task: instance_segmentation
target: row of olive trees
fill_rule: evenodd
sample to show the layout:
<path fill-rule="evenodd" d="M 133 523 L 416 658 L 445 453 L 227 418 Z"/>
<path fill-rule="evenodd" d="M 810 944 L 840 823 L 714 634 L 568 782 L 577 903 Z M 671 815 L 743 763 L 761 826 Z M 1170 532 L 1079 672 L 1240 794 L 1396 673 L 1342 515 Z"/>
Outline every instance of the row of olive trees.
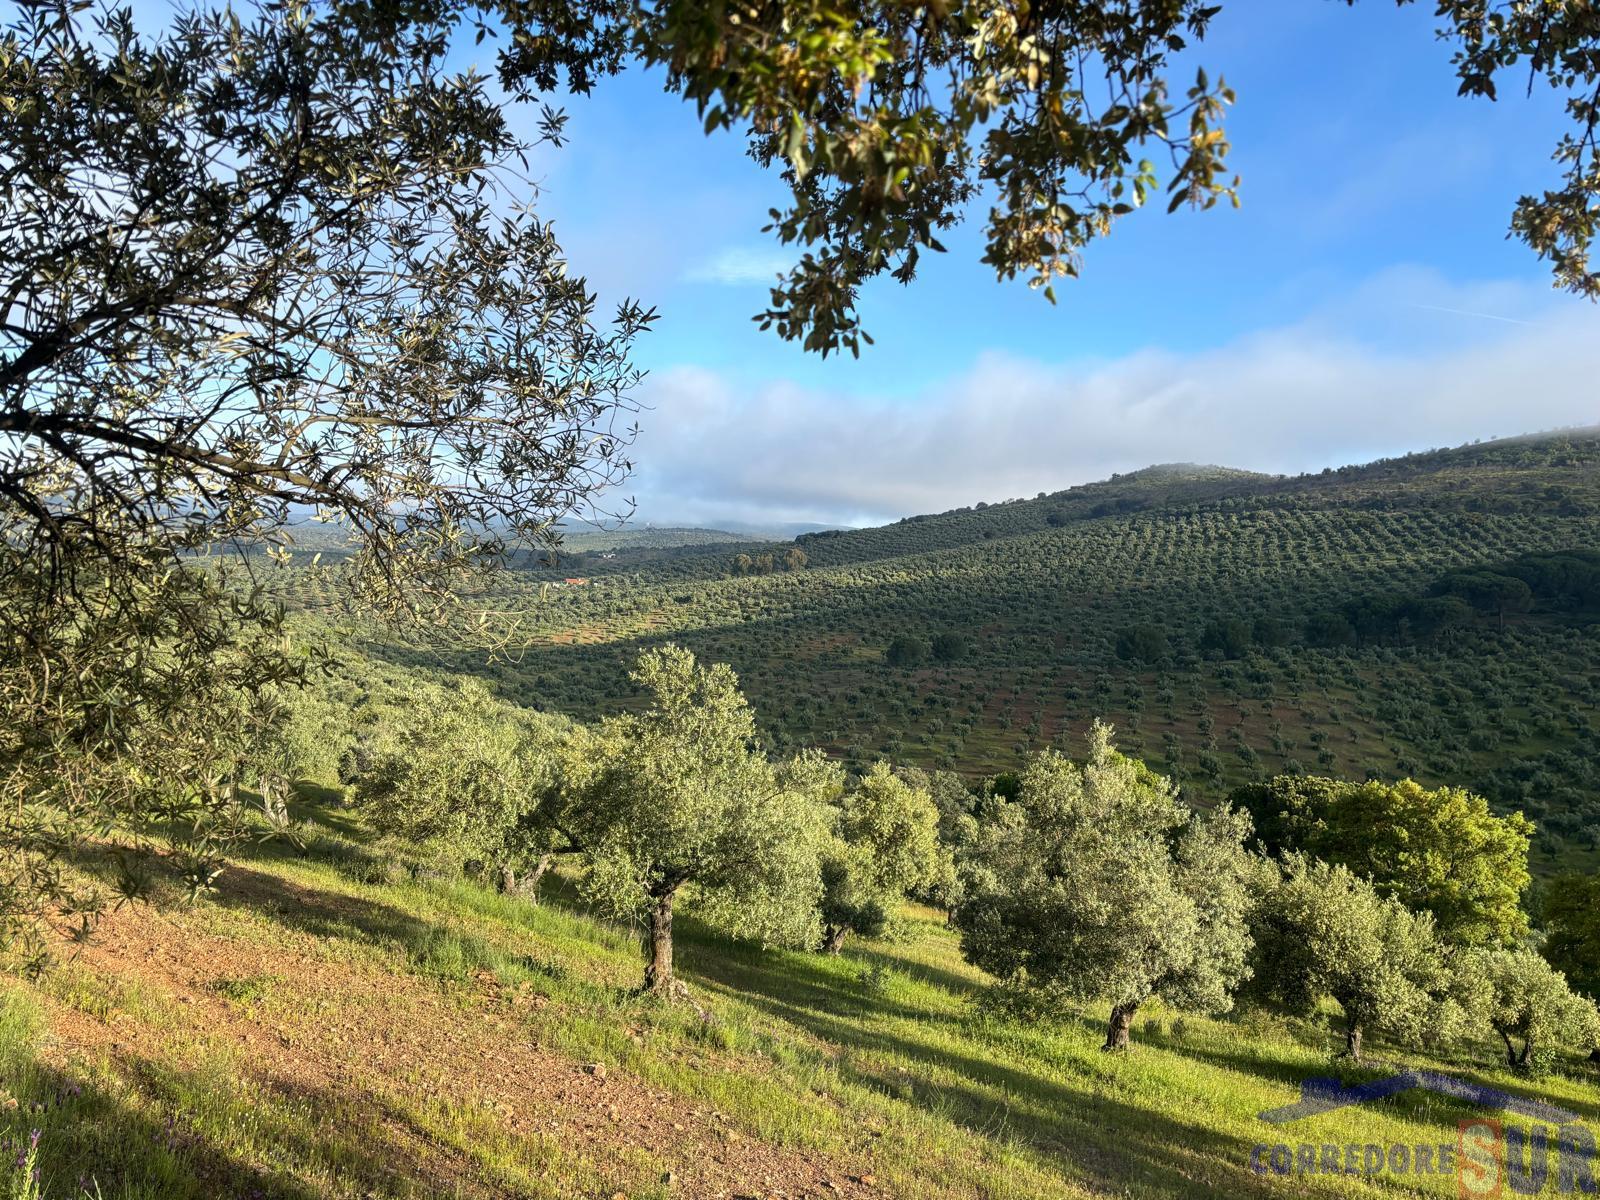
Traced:
<path fill-rule="evenodd" d="M 928 794 L 880 763 L 855 783 L 816 750 L 774 762 L 761 747 L 753 714 L 727 665 L 699 666 L 690 652 L 670 646 L 642 654 L 633 676 L 651 698 L 647 708 L 587 726 L 499 704 L 476 682 L 452 691 L 419 684 L 407 707 L 409 717 L 381 726 L 357 751 L 351 772 L 356 790 L 382 827 L 462 861 L 482 862 L 506 888 L 517 887 L 517 872 L 531 867 L 534 887 L 554 856 L 568 855 L 582 867 L 581 886 L 588 899 L 611 917 L 641 920 L 649 929 L 644 986 L 661 993 L 674 991 L 672 921 L 683 893 L 694 892 L 699 917 L 729 932 L 779 944 L 839 949 L 850 932 L 880 933 L 907 892 L 928 888 L 951 869 L 938 837 L 938 814 Z"/>
<path fill-rule="evenodd" d="M 1010 799 L 1000 797 L 961 856 L 965 895 L 954 914 L 968 959 L 1037 999 L 1103 1000 L 1111 1005 L 1106 1049 L 1127 1047 L 1135 1012 L 1153 997 L 1182 1009 L 1222 1013 L 1243 997 L 1309 1013 L 1330 998 L 1342 1011 L 1347 1054 L 1359 1061 L 1366 1033 L 1440 1045 L 1488 1029 L 1504 1040 L 1510 1064 L 1531 1067 L 1565 1044 L 1590 1051 L 1600 1042 L 1600 1014 L 1591 1000 L 1572 993 L 1563 975 L 1520 939 L 1528 924 L 1515 900 L 1526 883 L 1527 835 L 1521 818 L 1497 818 L 1451 789 L 1428 794 L 1411 784 L 1348 789 L 1349 821 L 1363 821 L 1367 841 L 1394 854 L 1370 853 L 1358 869 L 1291 849 L 1271 859 L 1252 850 L 1250 816 L 1227 805 L 1210 814 L 1193 814 L 1180 803 L 1170 782 L 1112 748 L 1108 727 L 1097 723 L 1082 767 L 1051 750 L 1033 757 Z M 1428 845 L 1423 827 L 1454 845 Z M 1409 832 L 1395 814 L 1413 814 Z"/>
<path fill-rule="evenodd" d="M 1485 1029 L 1503 1038 L 1512 1065 L 1536 1066 L 1560 1046 L 1600 1043 L 1600 1015 L 1526 941 L 1527 821 L 1493 816 L 1480 799 L 1458 790 L 1285 778 L 1236 795 L 1241 807 L 1191 813 L 1168 780 L 1113 748 L 1108 727 L 1096 723 L 1082 765 L 1052 749 L 975 797 L 953 776 L 894 770 L 882 762 L 854 781 L 815 750 L 775 761 L 762 749 L 753 714 L 728 666 L 700 667 L 689 652 L 672 646 L 642 654 L 633 677 L 650 698 L 645 709 L 588 726 L 503 705 L 475 682 L 450 690 L 414 683 L 404 719 L 379 722 L 354 754 L 349 774 L 382 827 L 462 861 L 483 863 L 505 888 L 533 886 L 558 854 L 578 864 L 581 891 L 603 912 L 647 926 L 645 988 L 674 993 L 672 920 L 681 897 L 692 892 L 700 918 L 732 934 L 837 952 L 850 933 L 880 934 L 908 894 L 949 908 L 968 957 L 1016 995 L 1108 1002 L 1107 1049 L 1127 1047 L 1136 1012 L 1153 997 L 1188 1011 L 1225 1012 L 1240 998 L 1306 1012 L 1331 999 L 1342 1012 L 1347 1053 L 1359 1060 L 1366 1035 L 1442 1043 Z M 1568 940 L 1588 946 L 1573 920 Z"/>

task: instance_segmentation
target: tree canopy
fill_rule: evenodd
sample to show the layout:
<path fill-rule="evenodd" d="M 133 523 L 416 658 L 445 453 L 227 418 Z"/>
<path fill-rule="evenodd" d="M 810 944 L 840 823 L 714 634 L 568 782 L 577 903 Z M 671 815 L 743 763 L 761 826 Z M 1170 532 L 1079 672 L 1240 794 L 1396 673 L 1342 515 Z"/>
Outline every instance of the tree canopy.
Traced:
<path fill-rule="evenodd" d="M 1381 894 L 1397 897 L 1412 908 L 1433 914 L 1440 938 L 1464 945 L 1509 944 L 1528 929 L 1521 898 L 1530 881 L 1528 858 L 1533 825 L 1520 812 L 1496 817 L 1484 798 L 1459 788 L 1426 789 L 1414 781 L 1347 783 L 1317 778 L 1285 776 L 1239 789 L 1230 798 L 1256 815 L 1263 838 L 1273 850 L 1292 850 L 1344 865 L 1373 883 Z"/>
<path fill-rule="evenodd" d="M 1370 884 L 1343 866 L 1290 855 L 1278 884 L 1268 890 L 1251 912 L 1250 929 L 1254 942 L 1252 991 L 1307 1013 L 1325 996 L 1339 1003 L 1345 1022 L 1346 1052 L 1359 1062 L 1366 1033 L 1380 1031 L 1401 1040 L 1417 1041 L 1428 1028 L 1449 981 L 1430 915 L 1410 912 L 1398 899 L 1381 897 Z"/>
<path fill-rule="evenodd" d="M 488 80 L 448 67 L 449 28 L 440 13 L 285 2 L 182 12 L 159 34 L 141 34 L 128 11 L 90 5 L 26 5 L 0 34 L 0 527 L 0 703 L 7 819 L 5 914 L 20 919 L 68 909 L 90 918 L 99 906 L 61 892 L 53 862 L 81 833 L 135 827 L 146 813 L 211 829 L 260 781 L 245 770 L 260 689 L 302 681 L 321 664 L 287 643 L 278 609 L 252 590 L 253 550 L 282 554 L 292 521 L 334 524 L 351 550 L 340 569 L 349 597 L 386 615 L 453 620 L 462 581 L 500 564 L 516 542 L 549 538 L 552 524 L 621 472 L 633 370 L 627 354 L 652 315 L 627 302 L 609 323 L 535 211 L 519 167 L 529 146 L 512 136 Z M 191 873 L 203 885 L 218 869 L 209 834 Z M 547 112 L 538 136 L 558 140 L 562 121 Z M 244 558 L 231 572 L 217 566 L 224 553 Z"/>
<path fill-rule="evenodd" d="M 928 657 L 929 645 L 924 639 L 911 635 L 901 635 L 894 638 L 885 651 L 884 658 L 888 665 L 909 669 L 920 665 Z"/>
<path fill-rule="evenodd" d="M 1549 882 L 1539 913 L 1545 933 L 1543 952 L 1552 965 L 1566 976 L 1573 989 L 1594 999 L 1600 999 L 1600 876 L 1566 875 Z"/>
<path fill-rule="evenodd" d="M 642 653 L 632 678 L 649 694 L 649 708 L 605 721 L 594 749 L 599 763 L 587 785 L 574 793 L 561 818 L 588 868 L 584 888 L 591 898 L 614 915 L 645 918 L 651 927 L 645 987 L 662 994 L 674 989 L 672 923 L 675 901 L 686 884 L 696 890 L 703 916 L 733 932 L 791 945 L 814 945 L 818 939 L 817 906 L 822 892 L 818 855 L 829 824 L 825 798 L 837 778 L 824 759 L 812 753 L 776 766 L 759 750 L 753 717 L 727 664 L 700 667 L 687 649 L 671 646 Z"/>
<path fill-rule="evenodd" d="M 1533 949 L 1521 948 L 1480 952 L 1467 956 L 1457 968 L 1468 984 L 1460 989 L 1473 1013 L 1504 1041 L 1508 1065 L 1532 1070 L 1548 1064 L 1556 1047 L 1564 1044 L 1588 1053 L 1600 1046 L 1600 1013 L 1591 999 L 1572 994 L 1566 979 Z"/>
<path fill-rule="evenodd" d="M 530 147 L 514 138 L 486 80 L 448 68 L 446 28 L 377 8 L 316 9 L 293 1 L 180 15 L 159 35 L 141 36 L 127 12 L 30 5 L 4 35 L 0 92 L 7 114 L 0 150 L 0 491 L 7 502 L 7 549 L 50 560 L 57 598 L 86 569 L 143 549 L 189 553 L 232 541 L 279 538 L 292 516 L 337 522 L 352 539 L 357 587 L 373 601 L 416 603 L 398 583 L 453 582 L 455 570 L 494 561 L 510 538 L 535 538 L 618 470 L 627 392 L 638 377 L 626 354 L 650 315 L 629 303 L 604 327 L 583 279 L 571 272 L 546 222 L 512 197 L 532 187 L 515 169 Z M 548 113 L 540 136 L 558 141 L 562 124 Z"/>
<path fill-rule="evenodd" d="M 1245 919 L 1252 867 L 1243 845 L 1249 822 L 1227 809 L 1210 816 L 1189 815 L 1168 781 L 1113 750 L 1110 727 L 1096 722 L 1082 768 L 1054 750 L 1031 758 L 1015 800 L 998 802 L 967 855 L 967 893 L 955 915 L 967 958 L 1002 979 L 1024 979 L 1031 986 L 1111 1003 L 1106 1049 L 1125 1047 L 1136 1010 L 1153 995 L 1180 1006 L 1219 1012 L 1230 1007 L 1233 988 L 1248 975 Z"/>
<path fill-rule="evenodd" d="M 910 892 L 925 889 L 949 874 L 949 856 L 938 841 L 939 814 L 929 793 L 896 773 L 887 762 L 878 762 L 838 800 L 832 844 L 823 854 L 824 893 L 821 912 L 825 948 L 836 952 L 850 931 L 875 936 L 886 929 L 894 909 Z"/>
<path fill-rule="evenodd" d="M 518 871 L 564 845 L 565 839 L 557 827 L 564 760 L 587 752 L 587 742 L 561 720 L 497 702 L 479 681 L 467 681 L 452 689 L 420 684 L 404 694 L 363 752 L 363 763 L 355 789 L 356 797 L 369 806 L 380 827 L 461 862 L 473 860 L 492 870 L 503 888 L 514 888 Z M 563 743 L 576 738 L 579 744 L 569 756 Z"/>
<path fill-rule="evenodd" d="M 669 87 L 694 104 L 707 129 L 737 128 L 747 136 L 751 157 L 780 171 L 790 195 L 771 211 L 771 232 L 798 251 L 797 263 L 775 284 L 760 323 L 819 351 L 857 350 L 867 338 L 856 306 L 860 285 L 885 273 L 903 283 L 980 196 L 986 204 L 983 260 L 1004 280 L 1020 276 L 1052 298 L 1055 283 L 1080 273 L 1085 249 L 1139 207 L 1163 199 L 1168 210 L 1239 201 L 1222 117 L 1236 96 L 1220 74 L 1177 66 L 1202 41 L 1226 0 L 1103 0 L 1054 6 L 961 4 L 913 9 L 881 0 L 715 5 L 696 0 L 456 0 L 486 24 L 510 29 L 499 60 L 502 81 L 521 94 L 547 95 L 562 85 L 583 94 L 634 58 L 666 68 Z M 1600 22 L 1589 5 L 1528 5 L 1509 0 L 1440 0 L 1435 13 L 1441 41 L 1451 47 L 1461 95 L 1493 100 L 1508 77 L 1518 89 L 1542 82 L 1564 101 L 1570 124 L 1555 146 L 1558 185 L 1523 195 L 1511 216 L 1511 232 L 1550 263 L 1558 286 L 1593 297 L 1600 287 L 1589 258 L 1600 223 L 1600 54 Z"/>

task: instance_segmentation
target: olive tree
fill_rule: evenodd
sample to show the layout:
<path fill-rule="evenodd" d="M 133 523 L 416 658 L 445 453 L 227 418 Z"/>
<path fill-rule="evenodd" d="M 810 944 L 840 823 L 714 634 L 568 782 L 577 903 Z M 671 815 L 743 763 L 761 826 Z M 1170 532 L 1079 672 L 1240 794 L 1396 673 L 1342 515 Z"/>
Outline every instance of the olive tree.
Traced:
<path fill-rule="evenodd" d="M 1436 938 L 1431 915 L 1413 913 L 1393 897 L 1385 897 L 1344 866 L 1292 855 L 1285 858 L 1280 878 L 1254 906 L 1249 924 L 1254 944 L 1252 992 L 1297 1010 L 1311 1012 L 1324 996 L 1337 1002 L 1344 1016 L 1346 1055 L 1360 1062 L 1366 1033 L 1378 1032 L 1413 1041 L 1422 1035 L 1449 985 L 1445 950 Z"/>
<path fill-rule="evenodd" d="M 349 704 L 323 687 L 279 687 L 263 691 L 272 733 L 258 746 L 257 759 L 262 774 L 295 783 L 306 782 L 315 785 L 333 785 L 341 781 L 341 770 L 354 751 L 357 740 Z"/>
<path fill-rule="evenodd" d="M 499 702 L 480 681 L 466 680 L 453 689 L 418 684 L 398 699 L 402 708 L 361 751 L 362 765 L 354 786 L 357 799 L 368 806 L 379 828 L 397 834 L 456 861 L 483 863 L 503 891 L 517 890 L 519 872 L 531 866 L 537 874 L 528 883 L 535 888 L 551 854 L 566 845 L 557 825 L 563 758 L 575 753 L 562 745 L 569 734 L 564 722 Z"/>
<path fill-rule="evenodd" d="M 1459 990 L 1470 1012 L 1503 1040 L 1508 1066 L 1530 1070 L 1549 1062 L 1557 1046 L 1566 1045 L 1588 1055 L 1600 1045 L 1600 1013 L 1592 1000 L 1572 993 L 1565 977 L 1536 952 L 1527 948 L 1475 952 L 1464 956 L 1457 968 L 1460 978 Z"/>
<path fill-rule="evenodd" d="M 928 792 L 938 814 L 938 841 L 943 850 L 937 876 L 912 896 L 943 910 L 948 916 L 955 910 L 964 894 L 962 858 L 976 838 L 979 824 L 976 814 L 979 798 L 968 783 L 954 772 L 941 770 L 928 773 L 915 768 L 905 768 L 900 772 L 912 785 Z"/>
<path fill-rule="evenodd" d="M 652 316 L 631 303 L 606 322 L 544 221 L 524 203 L 536 191 L 519 170 L 526 151 L 485 79 L 449 67 L 449 16 L 440 9 L 269 1 L 180 12 L 157 34 L 141 35 L 128 11 L 97 3 L 21 5 L 0 34 L 0 703 L 0 933 L 34 938 L 51 923 L 87 930 L 108 899 L 79 888 L 62 864 L 88 841 L 145 849 L 145 830 L 189 830 L 183 871 L 192 888 L 209 886 L 251 792 L 281 793 L 281 781 L 258 778 L 261 692 L 305 683 L 327 660 L 300 651 L 254 577 L 309 522 L 336 528 L 348 597 L 385 615 L 451 624 L 464 607 L 458 588 L 499 565 L 518 543 L 550 538 L 553 523 L 623 471 L 634 340 Z M 553 112 L 537 123 L 540 140 L 559 140 L 562 122 Z"/>
<path fill-rule="evenodd" d="M 584 890 L 602 909 L 617 916 L 645 918 L 649 927 L 644 988 L 663 995 L 675 990 L 672 931 L 675 903 L 685 888 L 693 888 L 705 918 L 734 933 L 794 945 L 815 945 L 819 933 L 817 911 L 822 889 L 818 858 L 828 827 L 827 796 L 837 777 L 818 754 L 775 765 L 759 750 L 755 719 L 728 665 L 699 666 L 690 651 L 671 645 L 642 653 L 632 677 L 649 695 L 646 710 L 608 719 L 600 729 L 592 778 L 569 797 L 561 819 L 587 866 Z"/>
<path fill-rule="evenodd" d="M 842 795 L 837 804 L 833 837 L 822 859 L 824 890 L 821 906 L 824 950 L 837 954 L 850 932 L 874 936 L 885 930 L 895 907 L 911 892 L 931 885 L 945 874 L 948 857 L 938 839 L 939 815 L 928 792 L 903 779 L 885 762 L 880 761 Z"/>
<path fill-rule="evenodd" d="M 967 893 L 955 915 L 967 959 L 1000 978 L 1025 979 L 1028 985 L 1111 1004 L 1105 1049 L 1126 1048 L 1136 1010 L 1152 996 L 1178 1007 L 1216 1012 L 1230 1008 L 1232 991 L 1249 975 L 1246 912 L 1256 866 L 1244 847 L 1249 821 L 1229 809 L 1205 816 L 1188 813 L 1169 781 L 1114 750 L 1109 726 L 1096 722 L 1090 735 L 1087 761 L 1081 767 L 1052 749 L 1030 759 L 1014 800 L 998 800 L 967 856 Z"/>

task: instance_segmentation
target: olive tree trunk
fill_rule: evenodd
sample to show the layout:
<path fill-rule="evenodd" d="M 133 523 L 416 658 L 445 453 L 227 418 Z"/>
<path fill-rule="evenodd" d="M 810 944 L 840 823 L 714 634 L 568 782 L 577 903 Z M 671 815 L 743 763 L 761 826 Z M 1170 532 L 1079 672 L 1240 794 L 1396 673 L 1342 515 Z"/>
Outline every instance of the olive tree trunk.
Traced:
<path fill-rule="evenodd" d="M 1129 1049 L 1130 1044 L 1132 1022 L 1138 1007 L 1137 1003 L 1115 1004 L 1111 1010 L 1104 1050 L 1108 1051 Z"/>
<path fill-rule="evenodd" d="M 672 920 L 673 905 L 676 887 L 658 894 L 650 913 L 650 939 L 646 950 L 647 964 L 644 976 L 643 990 L 662 995 L 670 994 L 674 980 L 673 965 Z"/>
<path fill-rule="evenodd" d="M 542 854 L 531 872 L 524 882 L 524 888 L 530 901 L 537 904 L 539 897 L 539 888 L 543 877 L 550 867 L 554 856 L 549 853 Z"/>
<path fill-rule="evenodd" d="M 1345 1055 L 1358 1064 L 1362 1061 L 1362 1049 L 1363 1031 L 1360 1023 L 1354 1020 L 1347 1020 Z"/>

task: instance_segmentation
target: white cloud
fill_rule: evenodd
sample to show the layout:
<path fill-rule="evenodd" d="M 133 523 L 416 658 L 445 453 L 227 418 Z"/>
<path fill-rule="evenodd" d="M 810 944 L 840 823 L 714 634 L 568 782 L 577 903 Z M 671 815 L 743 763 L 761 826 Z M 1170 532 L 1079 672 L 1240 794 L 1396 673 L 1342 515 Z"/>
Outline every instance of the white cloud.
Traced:
<path fill-rule="evenodd" d="M 745 389 L 706 369 L 684 366 L 661 371 L 649 380 L 634 483 L 641 513 L 654 519 L 712 523 L 717 520 L 867 522 L 1053 490 L 1158 462 L 1194 461 L 1291 473 L 1487 437 L 1600 421 L 1600 312 L 1585 304 L 1559 302 L 1515 285 L 1447 286 L 1431 275 L 1397 270 L 1329 303 L 1313 317 L 1192 354 L 1150 348 L 1114 360 L 1047 362 L 1006 353 L 981 353 L 967 371 L 909 401 L 869 402 L 780 382 Z"/>
<path fill-rule="evenodd" d="M 706 283 L 728 286 L 742 286 L 756 284 L 771 284 L 779 274 L 784 273 L 792 265 L 792 257 L 779 250 L 765 248 L 729 247 L 719 252 L 706 262 L 692 268 L 684 275 L 687 282 Z"/>

